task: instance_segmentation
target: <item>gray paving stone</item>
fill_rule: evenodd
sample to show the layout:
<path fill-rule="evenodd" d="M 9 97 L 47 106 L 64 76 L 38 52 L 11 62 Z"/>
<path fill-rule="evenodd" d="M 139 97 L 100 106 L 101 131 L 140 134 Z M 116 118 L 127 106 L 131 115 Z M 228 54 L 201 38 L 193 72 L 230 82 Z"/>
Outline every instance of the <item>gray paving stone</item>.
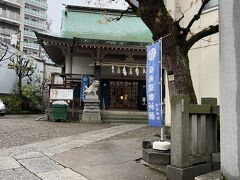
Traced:
<path fill-rule="evenodd" d="M 221 173 L 223 173 L 219 170 L 220 171 L 216 171 L 209 173 L 196 177 L 195 176 L 195 180 L 221 180 Z"/>
<path fill-rule="evenodd" d="M 88 179 L 84 177 L 68 168 L 64 168 L 66 169 L 51 171 L 38 174 L 39 177 L 44 180 L 86 180 Z"/>
<path fill-rule="evenodd" d="M 50 171 L 63 169 L 64 167 L 47 157 L 43 157 L 28 159 L 23 159 L 19 160 L 20 163 L 30 171 L 34 173 L 35 174 L 37 174 Z"/>
<path fill-rule="evenodd" d="M 10 157 L 0 157 L 0 170 L 4 170 L 11 169 L 20 168 L 21 166 L 14 158 Z"/>
<path fill-rule="evenodd" d="M 39 178 L 30 172 L 28 171 L 24 168 L 19 168 L 17 169 L 13 169 L 0 171 L 0 179 L 3 180 L 40 180 L 40 178 Z"/>
<path fill-rule="evenodd" d="M 18 155 L 14 157 L 19 160 L 22 159 L 28 159 L 32 158 L 43 157 L 44 155 L 44 154 L 37 152 L 29 152 L 19 155 Z"/>

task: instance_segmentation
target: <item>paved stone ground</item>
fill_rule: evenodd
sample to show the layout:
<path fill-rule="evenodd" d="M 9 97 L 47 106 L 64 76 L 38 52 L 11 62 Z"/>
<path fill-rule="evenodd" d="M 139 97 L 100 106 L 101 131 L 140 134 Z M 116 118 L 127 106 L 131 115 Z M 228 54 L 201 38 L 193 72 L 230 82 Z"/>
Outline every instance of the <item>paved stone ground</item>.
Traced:
<path fill-rule="evenodd" d="M 150 179 L 155 180 L 160 179 L 165 179 L 165 176 L 157 173 L 142 165 L 135 162 L 135 158 L 140 158 L 142 150 L 141 145 L 141 139 L 145 137 L 157 133 L 158 129 L 147 128 L 142 125 L 126 124 L 128 125 L 111 126 L 107 125 L 92 125 L 99 129 L 97 130 L 93 131 L 86 130 L 79 131 L 78 133 L 65 137 L 54 138 L 50 135 L 49 140 L 37 142 L 30 144 L 8 148 L 0 150 L 0 180 L 13 180 L 17 179 L 28 180 L 36 180 L 40 179 L 45 180 L 64 180 L 69 179 L 73 180 L 102 179 L 116 180 L 129 179 Z M 38 123 L 42 124 L 46 123 L 47 126 L 52 123 L 46 121 L 43 122 L 27 120 L 27 117 L 23 118 L 16 118 L 18 121 L 14 121 L 14 118 L 10 118 L 10 121 L 16 122 L 20 121 L 32 123 L 39 127 Z M 13 133 L 18 130 L 13 128 L 12 134 Z M 21 133 L 27 133 L 30 131 L 22 131 Z M 23 134 L 22 137 L 26 138 L 28 136 Z M 54 124 L 66 124 L 64 123 L 53 123 Z M 62 136 L 67 134 L 62 133 Z M 28 142 L 28 138 L 27 140 L 23 142 Z M 76 126 L 77 124 L 72 124 Z"/>

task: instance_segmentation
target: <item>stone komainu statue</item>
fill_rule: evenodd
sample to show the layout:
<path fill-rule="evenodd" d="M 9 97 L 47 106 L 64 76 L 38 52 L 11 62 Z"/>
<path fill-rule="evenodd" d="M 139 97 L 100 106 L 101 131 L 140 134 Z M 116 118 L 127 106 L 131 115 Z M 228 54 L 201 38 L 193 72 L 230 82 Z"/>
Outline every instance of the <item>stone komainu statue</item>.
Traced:
<path fill-rule="evenodd" d="M 98 80 L 94 80 L 93 82 L 89 87 L 85 86 L 86 88 L 84 92 L 85 95 L 93 95 L 97 96 L 97 92 L 99 87 L 99 81 Z"/>

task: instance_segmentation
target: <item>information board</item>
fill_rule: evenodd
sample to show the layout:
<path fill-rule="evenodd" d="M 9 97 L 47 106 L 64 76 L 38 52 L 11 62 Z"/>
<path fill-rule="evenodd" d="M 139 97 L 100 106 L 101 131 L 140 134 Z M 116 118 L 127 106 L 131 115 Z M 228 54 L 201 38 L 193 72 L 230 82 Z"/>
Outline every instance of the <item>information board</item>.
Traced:
<path fill-rule="evenodd" d="M 50 100 L 73 100 L 73 89 L 58 89 L 52 88 L 54 89 L 50 89 Z"/>

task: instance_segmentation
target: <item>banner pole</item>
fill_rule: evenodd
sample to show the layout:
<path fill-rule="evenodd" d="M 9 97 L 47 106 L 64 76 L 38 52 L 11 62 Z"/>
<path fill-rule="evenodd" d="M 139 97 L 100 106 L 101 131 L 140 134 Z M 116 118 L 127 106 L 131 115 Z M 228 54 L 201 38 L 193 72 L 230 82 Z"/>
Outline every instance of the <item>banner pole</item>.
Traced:
<path fill-rule="evenodd" d="M 161 102 L 160 100 L 161 106 L 161 112 L 162 126 L 160 130 L 161 136 L 160 140 L 163 141 L 164 141 L 164 134 L 163 119 L 163 101 L 162 96 L 163 98 L 162 94 L 163 95 L 162 89 L 163 91 L 163 84 L 162 69 L 162 62 L 163 54 L 162 49 L 163 51 L 162 44 L 162 39 L 163 39 L 161 36 L 160 41 L 161 50 L 160 59 L 160 78 L 161 76 L 160 81 L 160 92 Z"/>

